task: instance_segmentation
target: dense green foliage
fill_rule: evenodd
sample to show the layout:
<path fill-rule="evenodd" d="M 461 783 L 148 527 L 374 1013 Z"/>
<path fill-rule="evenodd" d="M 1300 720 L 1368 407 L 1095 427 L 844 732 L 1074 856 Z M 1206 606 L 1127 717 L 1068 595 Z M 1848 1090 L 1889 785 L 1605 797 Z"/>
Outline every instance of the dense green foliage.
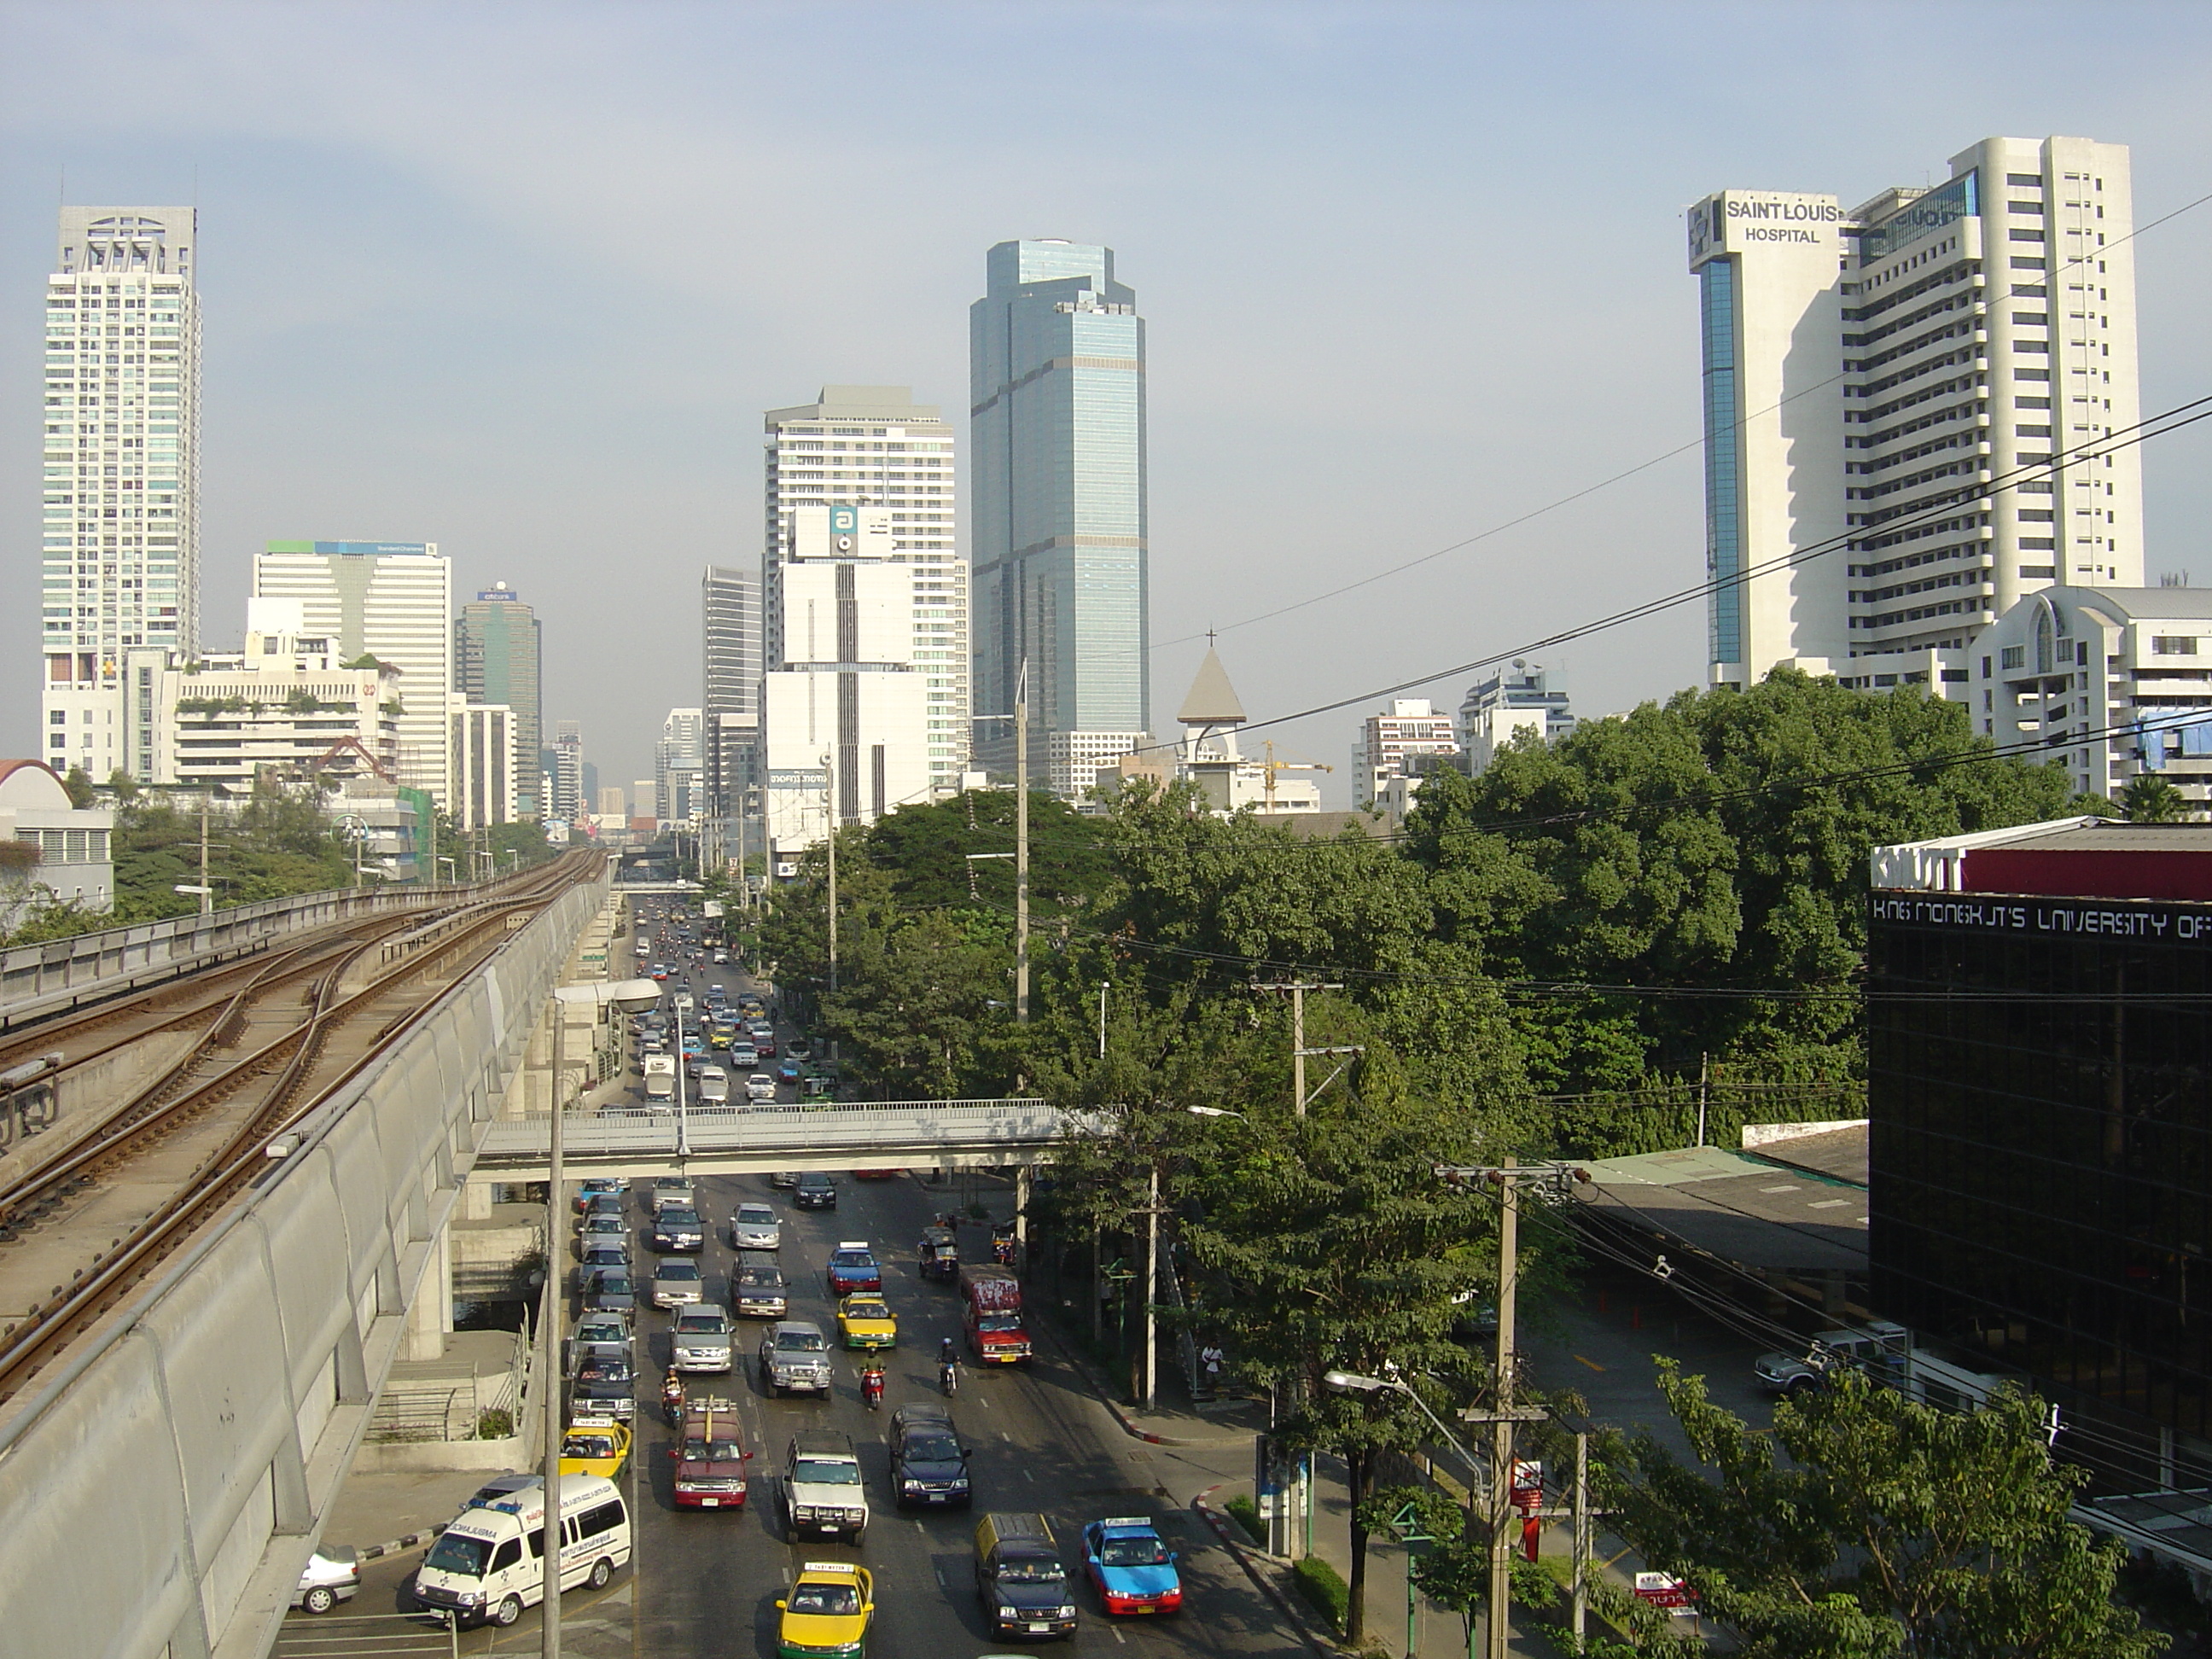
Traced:
<path fill-rule="evenodd" d="M 1749 1659 L 1981 1659 L 2030 1653 L 2054 1659 L 2139 1659 L 2166 1645 L 2112 1596 L 2126 1551 L 2067 1519 L 2085 1474 L 2052 1461 L 2045 1449 L 2047 1407 L 2011 1391 L 1966 1415 L 1938 1411 L 1845 1371 L 1834 1386 L 1780 1403 L 1771 1437 L 1709 1401 L 1701 1382 L 1662 1364 L 1660 1386 L 1703 1468 L 1683 1466 L 1647 1431 L 1638 1433 L 1604 1487 L 1606 1500 L 1655 1566 L 1686 1578 L 1706 1608 L 1733 1629 Z"/>
<path fill-rule="evenodd" d="M 107 785 L 115 815 L 110 850 L 115 870 L 115 899 L 112 910 L 94 910 L 76 902 L 33 904 L 0 943 L 26 944 L 191 914 L 198 908 L 198 896 L 174 890 L 200 881 L 201 818 L 197 809 L 183 810 L 118 774 Z M 331 811 L 317 797 L 270 785 L 257 788 L 245 801 L 212 814 L 207 824 L 207 874 L 217 908 L 349 887 L 356 883 L 352 846 L 333 833 Z M 553 856 L 538 824 L 493 825 L 483 836 L 459 837 L 441 820 L 440 844 L 467 870 L 467 850 L 489 845 L 500 873 Z M 70 775 L 71 798 L 93 805 L 97 794 L 80 770 Z M 37 883 L 36 865 L 0 868 L 12 879 Z"/>
<path fill-rule="evenodd" d="M 1100 1263 L 1140 1259 L 1141 1217 L 1158 1207 L 1191 1300 L 1183 1319 L 1226 1344 L 1243 1382 L 1275 1395 L 1285 1438 L 1343 1455 L 1358 1498 L 1346 1632 L 1359 1641 L 1376 1459 L 1426 1437 L 1425 1421 L 1401 1394 L 1334 1395 L 1319 1380 L 1331 1367 L 1375 1375 L 1392 1362 L 1443 1413 L 1489 1390 L 1488 1361 L 1452 1338 L 1462 1303 L 1495 1287 L 1493 1206 L 1436 1176 L 1437 1164 L 1652 1150 L 1686 1143 L 1701 1094 L 1718 1139 L 1741 1120 L 1857 1116 L 1864 1078 L 1856 986 L 1864 941 L 1868 855 L 1875 845 L 2058 816 L 2069 807 L 2063 771 L 1996 757 L 1959 706 L 1910 691 L 1871 698 L 1784 671 L 1748 693 L 1691 694 L 1505 754 L 1479 778 L 1432 782 L 1402 837 L 1304 840 L 1279 823 L 1209 815 L 1187 789 L 1133 783 L 1096 816 L 1033 796 L 1032 1018 L 1015 1023 L 1011 823 L 1012 796 L 988 793 L 900 811 L 837 837 L 836 963 L 830 966 L 826 860 L 817 852 L 777 895 L 753 942 L 789 1006 L 839 1045 L 854 1090 L 880 1098 L 1038 1094 L 1093 1115 L 1098 1131 L 1063 1154 L 1039 1215 L 1064 1254 Z M 1271 988 L 1295 979 L 1324 986 L 1305 999 L 1305 1046 L 1354 1052 L 1313 1058 L 1303 1116 L 1293 1107 L 1288 1000 Z M 1531 1310 L 1565 1270 L 1548 1229 L 1523 1239 Z"/>

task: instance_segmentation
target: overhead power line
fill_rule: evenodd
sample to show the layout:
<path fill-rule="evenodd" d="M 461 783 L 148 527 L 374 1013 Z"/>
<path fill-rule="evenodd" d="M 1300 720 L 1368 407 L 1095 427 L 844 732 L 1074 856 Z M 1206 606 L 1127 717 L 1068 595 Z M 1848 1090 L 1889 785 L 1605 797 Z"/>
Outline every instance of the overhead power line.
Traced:
<path fill-rule="evenodd" d="M 1335 599 L 1425 565 L 1547 516 L 1681 455 L 1703 447 L 1707 440 L 1704 434 L 1522 514 L 1425 554 L 1334 587 L 1204 632 L 1178 636 L 1151 646 L 1156 651 L 1241 629 Z M 2059 277 L 2145 233 L 2212 201 L 2209 192 L 2146 222 L 2099 248 L 2097 256 L 2083 256 L 2067 261 L 2050 275 Z M 1845 377 L 1840 373 L 1806 386 L 1761 409 L 1747 412 L 1728 429 L 1735 431 L 1800 399 L 1832 386 Z"/>

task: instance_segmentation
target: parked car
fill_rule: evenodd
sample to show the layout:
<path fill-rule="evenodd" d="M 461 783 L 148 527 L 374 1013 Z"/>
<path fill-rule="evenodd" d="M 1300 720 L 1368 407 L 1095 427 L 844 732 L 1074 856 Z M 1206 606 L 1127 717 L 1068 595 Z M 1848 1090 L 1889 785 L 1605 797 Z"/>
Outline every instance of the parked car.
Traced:
<path fill-rule="evenodd" d="M 330 1612 L 341 1601 L 351 1599 L 358 1591 L 361 1580 L 358 1553 L 351 1547 L 324 1543 L 316 1548 L 304 1570 L 290 1604 L 316 1615 Z"/>
<path fill-rule="evenodd" d="M 619 1195 L 626 1189 L 627 1181 L 621 1177 L 591 1177 L 581 1182 L 574 1201 L 574 1207 L 580 1214 L 590 1210 L 595 1199 L 605 1194 Z"/>
<path fill-rule="evenodd" d="M 601 1269 L 627 1271 L 631 1264 L 629 1250 L 626 1239 L 620 1241 L 602 1241 L 588 1243 L 582 1253 L 582 1265 L 586 1273 Z"/>
<path fill-rule="evenodd" d="M 637 1289 L 634 1280 L 627 1270 L 599 1269 L 586 1275 L 581 1295 L 586 1312 L 630 1314 L 637 1305 Z"/>
<path fill-rule="evenodd" d="M 861 1656 L 873 1612 L 872 1577 L 868 1570 L 853 1564 L 822 1561 L 804 1563 L 786 1596 L 779 1598 L 778 1653 L 786 1656 L 821 1655 Z"/>
<path fill-rule="evenodd" d="M 787 1284 L 775 1256 L 762 1251 L 748 1250 L 741 1252 L 732 1273 L 732 1299 L 733 1309 L 740 1316 L 783 1319 L 788 1311 Z"/>
<path fill-rule="evenodd" d="M 1078 1611 L 1057 1540 L 1045 1516 L 1035 1513 L 995 1512 L 986 1515 L 975 1529 L 974 1579 L 984 1618 L 994 1636 L 1073 1636 L 1078 1626 Z"/>
<path fill-rule="evenodd" d="M 843 1297 L 856 1291 L 881 1291 L 882 1282 L 881 1269 L 865 1241 L 841 1241 L 830 1256 L 827 1271 L 828 1288 L 832 1297 Z M 802 1187 L 800 1201 L 804 1201 L 805 1190 Z"/>
<path fill-rule="evenodd" d="M 843 1538 L 856 1544 L 866 1530 L 870 1511 L 859 1461 L 848 1437 L 830 1430 L 809 1430 L 794 1436 L 788 1444 L 783 1485 L 786 1520 L 791 1534 Z"/>
<path fill-rule="evenodd" d="M 593 1356 L 609 1353 L 629 1360 L 634 1359 L 635 1339 L 628 1319 L 617 1315 L 587 1315 L 579 1321 L 568 1337 L 567 1366 L 571 1373 Z"/>
<path fill-rule="evenodd" d="M 933 1402 L 902 1407 L 893 1416 L 889 1439 L 891 1486 L 899 1507 L 967 1507 L 973 1501 L 967 1449 L 963 1445 L 948 1409 Z"/>
<path fill-rule="evenodd" d="M 696 1211 L 689 1207 L 672 1205 L 658 1210 L 652 1226 L 652 1246 L 657 1252 L 699 1254 L 704 1250 L 706 1234 L 704 1224 Z"/>
<path fill-rule="evenodd" d="M 769 1328 L 760 1346 L 758 1357 L 763 1388 L 774 1397 L 796 1391 L 811 1392 L 827 1397 L 832 1389 L 828 1343 L 819 1328 L 812 1322 L 783 1320 Z"/>
<path fill-rule="evenodd" d="M 657 1308 L 670 1310 L 699 1303 L 703 1297 L 703 1279 L 697 1263 L 683 1256 L 664 1257 L 656 1267 L 652 1279 L 652 1300 Z"/>
<path fill-rule="evenodd" d="M 1085 1569 L 1107 1614 L 1130 1614 L 1177 1611 L 1182 1604 L 1182 1590 L 1174 1553 L 1166 1548 L 1152 1521 L 1143 1516 L 1121 1516 L 1091 1522 L 1082 1530 Z"/>
<path fill-rule="evenodd" d="M 764 1203 L 740 1203 L 732 1215 L 730 1233 L 732 1249 L 738 1250 L 775 1250 L 781 1249 L 781 1221 L 773 1207 Z"/>
<path fill-rule="evenodd" d="M 572 1417 L 605 1416 L 624 1423 L 634 1421 L 637 1377 L 626 1355 L 604 1352 L 589 1356 L 577 1370 L 572 1383 L 570 1399 Z"/>
<path fill-rule="evenodd" d="M 672 1356 L 674 1368 L 681 1372 L 728 1372 L 732 1367 L 732 1333 L 728 1317 L 719 1307 L 701 1306 L 686 1308 L 678 1313 L 672 1339 Z"/>

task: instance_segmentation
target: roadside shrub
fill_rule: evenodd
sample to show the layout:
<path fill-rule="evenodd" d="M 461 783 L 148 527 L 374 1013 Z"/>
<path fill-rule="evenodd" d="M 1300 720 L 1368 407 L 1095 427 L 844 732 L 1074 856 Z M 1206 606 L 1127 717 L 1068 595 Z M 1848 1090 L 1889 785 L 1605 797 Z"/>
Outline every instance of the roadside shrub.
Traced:
<path fill-rule="evenodd" d="M 1292 1563 L 1292 1576 L 1301 1593 L 1323 1617 L 1333 1633 L 1342 1634 L 1348 1613 L 1349 1589 L 1343 1577 L 1326 1561 L 1318 1556 L 1306 1556 Z"/>
<path fill-rule="evenodd" d="M 1224 1507 L 1227 1513 L 1236 1519 L 1255 1543 L 1264 1546 L 1267 1540 L 1267 1527 L 1252 1498 L 1240 1495 L 1228 1500 Z"/>
<path fill-rule="evenodd" d="M 507 1410 L 490 1409 L 480 1413 L 477 1437 L 487 1440 L 509 1438 L 515 1431 L 513 1416 Z"/>

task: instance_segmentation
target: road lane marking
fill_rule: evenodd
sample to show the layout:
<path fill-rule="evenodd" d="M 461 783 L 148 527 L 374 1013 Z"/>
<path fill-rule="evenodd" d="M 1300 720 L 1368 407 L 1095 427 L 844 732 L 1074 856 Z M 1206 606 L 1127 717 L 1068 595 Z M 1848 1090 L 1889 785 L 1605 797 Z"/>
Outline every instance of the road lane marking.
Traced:
<path fill-rule="evenodd" d="M 1112 1632 L 1117 1643 L 1127 1645 L 1127 1639 L 1119 1628 L 1110 1626 L 1109 1627 Z"/>
<path fill-rule="evenodd" d="M 1593 1370 L 1602 1373 L 1607 1370 L 1607 1367 L 1577 1353 L 1573 1358 Z"/>

